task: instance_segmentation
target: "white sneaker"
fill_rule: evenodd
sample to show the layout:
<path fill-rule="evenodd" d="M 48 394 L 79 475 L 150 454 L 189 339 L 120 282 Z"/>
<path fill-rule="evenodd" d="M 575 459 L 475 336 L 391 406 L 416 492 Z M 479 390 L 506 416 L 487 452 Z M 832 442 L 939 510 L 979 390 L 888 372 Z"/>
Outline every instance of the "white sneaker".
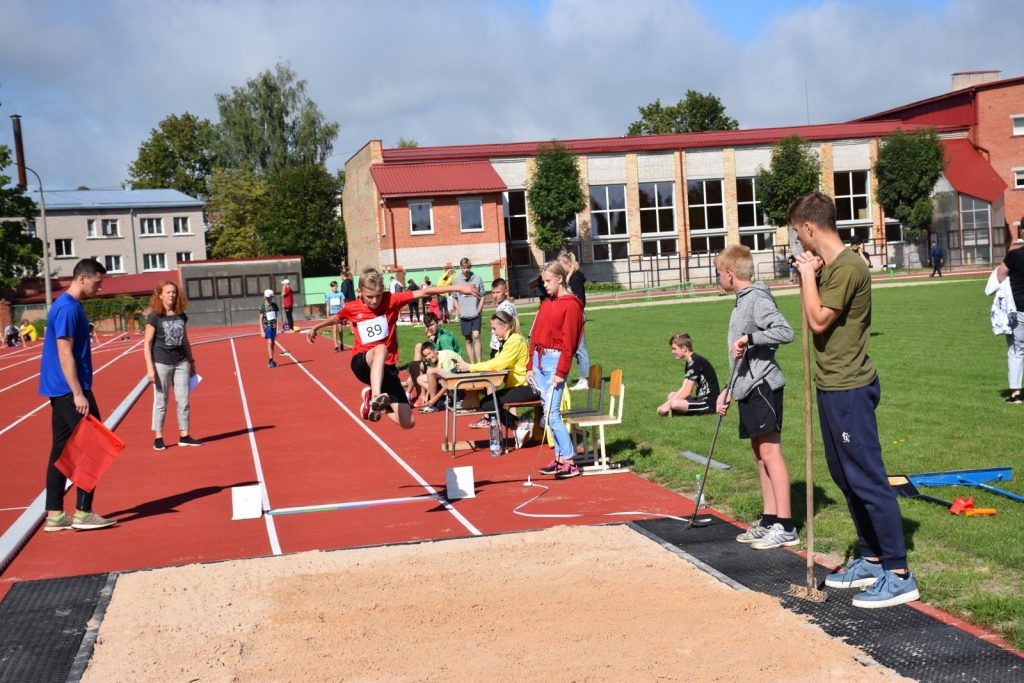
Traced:
<path fill-rule="evenodd" d="M 515 444 L 517 449 L 522 448 L 523 444 L 532 433 L 534 426 L 532 420 L 522 419 L 524 420 L 520 420 L 515 430 Z"/>
<path fill-rule="evenodd" d="M 786 532 L 781 524 L 777 523 L 769 527 L 766 534 L 761 538 L 750 544 L 751 548 L 759 550 L 767 550 L 785 546 L 790 547 L 800 544 L 799 538 L 795 530 Z"/>
<path fill-rule="evenodd" d="M 575 384 L 569 387 L 570 391 L 589 390 L 589 385 L 587 378 L 580 378 Z"/>

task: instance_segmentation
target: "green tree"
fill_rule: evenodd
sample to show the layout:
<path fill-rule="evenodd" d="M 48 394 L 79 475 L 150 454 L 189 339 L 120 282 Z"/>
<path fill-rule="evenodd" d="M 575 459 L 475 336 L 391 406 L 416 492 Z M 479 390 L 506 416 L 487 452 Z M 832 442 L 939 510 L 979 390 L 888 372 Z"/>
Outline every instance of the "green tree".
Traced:
<path fill-rule="evenodd" d="M 157 127 L 151 130 L 150 137 L 140 145 L 137 159 L 128 166 L 129 182 L 134 188 L 147 189 L 172 188 L 191 196 L 206 200 L 209 195 L 207 180 L 213 170 L 214 125 L 210 122 L 187 112 L 180 116 L 172 114 L 160 122 Z"/>
<path fill-rule="evenodd" d="M 874 166 L 874 171 L 878 182 L 877 199 L 887 215 L 899 221 L 903 225 L 905 237 L 913 239 L 931 228 L 933 210 L 932 195 L 935 184 L 945 169 L 944 150 L 933 127 L 907 133 L 898 129 L 884 139 Z"/>
<path fill-rule="evenodd" d="M 250 171 L 241 170 L 235 171 L 216 169 L 209 179 L 210 195 L 207 207 L 211 224 L 207 239 L 210 258 L 241 258 L 268 255 L 259 237 L 257 231 L 264 200 L 268 190 L 267 183 Z"/>
<path fill-rule="evenodd" d="M 397 148 L 419 148 L 419 143 L 414 139 L 406 139 L 401 136 L 397 142 Z"/>
<path fill-rule="evenodd" d="M 304 273 L 315 276 L 337 274 L 345 256 L 343 223 L 338 214 L 339 188 L 335 177 L 318 164 L 286 167 L 270 180 L 257 223 L 257 234 L 264 249 L 270 255 L 302 255 Z"/>
<path fill-rule="evenodd" d="M 759 169 L 757 177 L 757 191 L 761 201 L 762 210 L 770 223 L 776 226 L 785 226 L 788 222 L 788 211 L 793 202 L 802 195 L 820 187 L 820 163 L 809 142 L 801 137 L 794 135 L 781 140 L 773 147 L 770 169 Z"/>
<path fill-rule="evenodd" d="M 535 225 L 534 244 L 545 253 L 561 249 L 565 243 L 566 229 L 574 219 L 577 213 L 586 207 L 587 200 L 581 186 L 581 177 L 575 156 L 563 146 L 556 142 L 540 146 L 536 159 L 536 170 L 528 184 L 527 195 L 529 207 Z"/>
<path fill-rule="evenodd" d="M 277 64 L 273 72 L 264 71 L 241 88 L 233 86 L 230 94 L 215 94 L 219 112 L 217 153 L 220 164 L 226 168 L 246 170 L 259 174 L 275 174 L 290 165 L 323 165 L 332 152 L 339 130 L 338 123 L 327 122 L 319 108 L 307 95 L 305 80 L 296 80 L 296 74 L 287 65 Z"/>
<path fill-rule="evenodd" d="M 22 220 L 13 220 L 17 218 L 32 219 L 38 214 L 33 200 L 23 194 L 23 190 L 15 185 L 11 185 L 12 178 L 0 172 L 0 287 L 13 287 L 20 283 L 22 279 L 38 275 L 43 252 L 42 240 L 29 235 Z M 10 148 L 0 144 L 0 169 L 7 168 L 11 163 Z"/>
<path fill-rule="evenodd" d="M 734 130 L 740 127 L 737 120 L 727 116 L 725 107 L 719 99 L 711 93 L 705 94 L 690 89 L 677 104 L 666 107 L 661 104 L 660 98 L 645 106 L 638 107 L 641 119 L 630 124 L 626 134 L 631 136 L 726 130 Z"/>

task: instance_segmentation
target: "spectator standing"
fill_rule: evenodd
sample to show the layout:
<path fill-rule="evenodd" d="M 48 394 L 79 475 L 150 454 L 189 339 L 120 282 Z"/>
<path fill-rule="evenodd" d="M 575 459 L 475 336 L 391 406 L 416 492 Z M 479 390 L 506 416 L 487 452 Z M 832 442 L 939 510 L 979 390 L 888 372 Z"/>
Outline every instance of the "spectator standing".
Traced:
<path fill-rule="evenodd" d="M 1007 344 L 1008 380 L 1010 392 L 1006 402 L 1013 404 L 1020 404 L 1024 403 L 1021 393 L 1022 381 L 1024 374 L 1024 304 L 1024 248 L 1024 240 L 1018 239 L 1011 244 L 1003 262 L 996 268 L 996 278 L 1001 285 L 1008 277 L 1014 312 L 1008 316 L 1009 333 L 1005 335 Z"/>
<path fill-rule="evenodd" d="M 883 462 L 875 410 L 882 396 L 878 374 L 868 353 L 871 315 L 871 275 L 862 257 L 845 247 L 836 229 L 836 206 L 830 197 L 816 190 L 799 198 L 789 209 L 788 219 L 805 251 L 797 257 L 802 310 L 813 337 L 818 413 L 825 454 L 831 476 L 844 495 L 858 535 L 860 557 L 826 578 L 826 585 L 835 588 L 868 588 L 853 598 L 852 605 L 861 608 L 883 608 L 916 600 L 920 597 L 913 573 L 908 568 L 901 512 Z"/>
<path fill-rule="evenodd" d="M 850 249 L 856 254 L 860 256 L 869 269 L 872 267 L 870 253 L 864 250 L 864 245 L 863 240 L 861 237 L 854 235 L 851 239 Z"/>
<path fill-rule="evenodd" d="M 40 373 L 39 394 L 49 397 L 51 409 L 51 425 L 52 443 L 46 472 L 45 519 L 44 532 L 55 532 L 69 529 L 88 530 L 102 529 L 117 524 L 116 520 L 104 518 L 93 511 L 95 488 L 90 492 L 77 488 L 75 514 L 70 518 L 64 511 L 66 477 L 55 465 L 79 421 L 88 415 L 100 420 L 99 409 L 92 391 L 93 377 L 89 323 L 81 302 L 99 293 L 106 270 L 103 265 L 93 259 L 83 259 L 74 266 L 71 282 L 50 308 L 44 338 Z"/>
<path fill-rule="evenodd" d="M 562 251 L 558 259 L 568 274 L 568 289 L 574 296 L 580 300 L 585 312 L 586 302 L 586 296 L 585 289 L 586 277 L 579 268 L 579 264 L 574 253 L 569 251 Z M 589 388 L 590 357 L 586 344 L 585 329 L 581 336 L 575 356 L 579 372 L 579 378 L 576 383 L 569 387 L 571 391 L 585 390 Z"/>
<path fill-rule="evenodd" d="M 272 289 L 268 289 L 264 291 L 264 300 L 259 309 L 259 324 L 266 342 L 268 358 L 268 368 L 276 368 L 277 364 L 274 358 L 278 325 L 278 321 L 280 310 L 278 305 L 274 300 L 274 293 Z"/>
<path fill-rule="evenodd" d="M 409 304 L 410 323 L 416 323 L 420 322 L 420 301 L 415 298 Z M 406 290 L 414 292 L 420 289 L 413 278 L 408 278 Z"/>
<path fill-rule="evenodd" d="M 472 271 L 472 265 L 469 258 L 461 258 L 460 263 L 460 272 L 453 281 L 453 285 L 470 285 L 474 293 L 456 294 L 452 296 L 454 316 L 459 319 L 461 330 L 466 346 L 466 358 L 470 364 L 481 361 L 481 317 L 484 288 L 482 279 Z"/>
<path fill-rule="evenodd" d="M 509 297 L 508 292 L 508 286 L 506 280 L 502 278 L 496 278 L 492 283 L 490 294 L 495 307 L 495 311 L 502 311 L 512 317 L 517 319 L 517 311 L 515 306 Z M 493 323 L 490 341 L 490 358 L 494 358 L 501 349 L 504 342 L 508 335 L 503 336 L 495 332 Z M 515 332 L 519 332 L 519 325 L 517 320 L 516 328 Z"/>
<path fill-rule="evenodd" d="M 329 284 L 329 289 L 325 294 L 325 313 L 327 317 L 336 316 L 343 306 L 345 302 L 344 295 L 339 291 L 337 281 L 331 281 Z M 334 351 L 339 352 L 344 351 L 344 332 L 341 324 L 337 324 L 332 327 L 332 332 L 334 343 Z"/>
<path fill-rule="evenodd" d="M 354 301 L 356 297 L 352 273 L 347 269 L 341 272 L 342 278 L 340 288 L 345 302 Z"/>
<path fill-rule="evenodd" d="M 148 380 L 153 386 L 154 396 L 152 415 L 152 429 L 155 435 L 153 448 L 159 452 L 166 448 L 163 438 L 163 433 L 169 389 L 173 387 L 175 397 L 177 421 L 180 434 L 178 446 L 202 446 L 201 442 L 190 437 L 190 417 L 189 386 L 191 377 L 196 374 L 196 363 L 187 335 L 187 300 L 173 281 L 166 280 L 159 283 L 150 299 L 143 348 Z"/>
<path fill-rule="evenodd" d="M 449 262 L 445 264 L 444 270 L 437 283 L 437 287 L 448 287 L 454 282 L 456 275 L 452 264 Z M 449 298 L 445 295 L 441 294 L 436 297 L 439 309 L 441 321 L 446 324 L 450 322 L 451 317 L 449 309 Z"/>
<path fill-rule="evenodd" d="M 942 277 L 941 269 L 944 262 L 944 252 L 941 246 L 938 245 L 937 241 L 932 240 L 929 256 L 932 267 L 931 277 L 937 276 Z"/>
<path fill-rule="evenodd" d="M 282 331 L 285 332 L 294 332 L 293 312 L 294 300 L 294 294 L 288 278 L 282 279 L 282 289 L 281 293 L 286 325 Z"/>

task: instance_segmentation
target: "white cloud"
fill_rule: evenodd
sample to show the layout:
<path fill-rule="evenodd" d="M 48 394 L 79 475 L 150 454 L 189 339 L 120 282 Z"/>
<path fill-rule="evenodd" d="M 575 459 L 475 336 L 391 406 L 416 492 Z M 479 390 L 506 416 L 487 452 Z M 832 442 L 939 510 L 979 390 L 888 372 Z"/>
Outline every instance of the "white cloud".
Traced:
<path fill-rule="evenodd" d="M 430 144 L 462 144 L 622 135 L 639 107 L 658 98 L 668 105 L 691 89 L 717 94 L 744 128 L 805 123 L 808 102 L 812 122 L 846 120 L 944 92 L 954 71 L 998 68 L 1007 76 L 1024 75 L 1024 57 L 1015 35 L 1024 21 L 1024 3 L 1008 0 L 929 2 L 788 2 L 758 31 L 729 31 L 717 9 L 714 21 L 703 14 L 701 0 L 557 0 L 512 4 L 503 0 L 397 0 L 359 3 L 322 0 L 238 0 L 161 2 L 117 0 L 27 2 L 0 0 L 0 143 L 11 143 L 7 114 L 21 113 L 27 158 L 49 187 L 110 187 L 123 181 L 140 144 L 164 117 L 186 111 L 216 119 L 215 93 L 227 92 L 282 60 L 290 63 L 328 119 L 342 124 L 332 170 L 370 139 L 379 138 L 389 147 L 403 137 Z M 756 36 L 742 44 L 732 34 Z"/>

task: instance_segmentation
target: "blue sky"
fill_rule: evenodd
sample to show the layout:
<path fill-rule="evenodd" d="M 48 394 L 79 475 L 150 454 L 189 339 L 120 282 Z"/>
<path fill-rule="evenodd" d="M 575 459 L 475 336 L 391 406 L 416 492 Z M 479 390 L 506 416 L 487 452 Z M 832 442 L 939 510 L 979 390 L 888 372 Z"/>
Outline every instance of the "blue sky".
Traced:
<path fill-rule="evenodd" d="M 371 138 L 393 147 L 399 138 L 416 139 L 422 146 L 618 136 L 638 117 L 637 108 L 658 99 L 671 105 L 691 89 L 717 95 L 743 128 L 805 124 L 848 120 L 948 91 L 952 72 L 999 68 L 1005 77 L 1024 76 L 1024 49 L 1020 48 L 1024 3 L 1019 0 L 815 0 L 389 0 L 385 2 L 320 0 L 44 0 L 0 0 L 0 144 L 11 144 L 9 114 L 21 114 L 27 159 L 50 189 L 118 186 L 151 130 L 166 116 L 187 112 L 217 120 L 215 98 L 280 62 L 289 62 L 327 118 L 342 126 L 329 166 L 333 172 Z"/>

